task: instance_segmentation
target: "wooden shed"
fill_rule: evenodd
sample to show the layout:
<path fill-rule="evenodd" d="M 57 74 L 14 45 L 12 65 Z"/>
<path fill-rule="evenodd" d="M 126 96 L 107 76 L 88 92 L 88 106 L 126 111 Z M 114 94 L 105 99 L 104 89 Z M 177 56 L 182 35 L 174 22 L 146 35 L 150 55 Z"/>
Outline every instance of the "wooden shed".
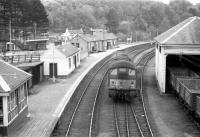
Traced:
<path fill-rule="evenodd" d="M 0 134 L 4 136 L 10 135 L 9 134 L 9 132 L 16 128 L 21 121 L 26 118 L 26 117 L 28 113 L 28 81 L 31 77 L 31 74 L 28 73 L 24 71 L 1 60 L 0 61 Z"/>
<path fill-rule="evenodd" d="M 42 54 L 40 59 L 42 60 L 40 61 L 44 61 L 44 75 L 47 76 L 51 77 L 56 76 L 54 77 L 60 76 L 60 77 L 69 75 L 71 72 L 75 70 L 75 68 L 79 66 L 80 64 L 80 50 L 74 46 L 70 44 L 66 44 L 68 45 L 61 45 L 57 47 L 53 46 Z"/>
<path fill-rule="evenodd" d="M 37 84 L 43 80 L 43 74 L 44 68 L 43 70 L 44 64 L 44 62 L 32 62 L 28 63 L 24 62 L 25 63 L 21 63 L 15 66 L 17 67 L 31 74 L 32 74 L 32 78 L 28 81 L 28 88 L 30 88 Z"/>

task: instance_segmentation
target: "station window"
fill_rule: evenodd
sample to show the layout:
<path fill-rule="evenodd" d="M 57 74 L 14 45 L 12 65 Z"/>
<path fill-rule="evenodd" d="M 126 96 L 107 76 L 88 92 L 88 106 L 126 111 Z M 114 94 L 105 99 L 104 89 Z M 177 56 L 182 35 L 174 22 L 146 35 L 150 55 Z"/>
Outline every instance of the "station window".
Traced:
<path fill-rule="evenodd" d="M 76 47 L 79 48 L 80 47 L 78 42 L 77 44 L 76 42 Z"/>
<path fill-rule="evenodd" d="M 69 58 L 69 68 L 71 68 L 71 58 Z"/>
<path fill-rule="evenodd" d="M 12 92 L 8 98 L 8 111 L 12 111 L 12 109 L 14 109 L 17 104 L 16 95 L 16 91 L 19 91 L 17 90 L 19 89 L 15 90 L 15 92 Z"/>
<path fill-rule="evenodd" d="M 77 55 L 77 62 L 79 62 L 79 52 Z"/>
<path fill-rule="evenodd" d="M 161 46 L 159 46 L 159 51 L 161 54 Z"/>
<path fill-rule="evenodd" d="M 19 108 L 20 112 L 27 104 L 26 95 L 25 91 L 26 93 L 25 86 L 26 85 L 22 85 L 20 88 L 18 95 L 19 97 L 18 98 L 19 104 Z"/>
<path fill-rule="evenodd" d="M 13 92 L 12 92 L 8 98 L 8 122 L 9 122 L 13 119 L 15 118 L 18 113 L 17 100 L 17 95 L 18 97 L 17 93 L 19 89 L 17 89 Z"/>

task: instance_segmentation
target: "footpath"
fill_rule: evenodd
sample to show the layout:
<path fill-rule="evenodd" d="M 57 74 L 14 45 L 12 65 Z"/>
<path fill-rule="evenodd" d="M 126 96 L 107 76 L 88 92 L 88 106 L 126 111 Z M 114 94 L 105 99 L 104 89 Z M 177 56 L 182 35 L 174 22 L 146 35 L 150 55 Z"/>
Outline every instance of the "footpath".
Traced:
<path fill-rule="evenodd" d="M 94 65 L 107 56 L 113 53 L 114 51 L 123 49 L 137 44 L 139 43 L 137 43 L 130 45 L 126 45 L 124 44 L 119 46 L 119 48 L 109 50 L 105 52 L 96 53 L 92 54 L 85 59 L 81 61 L 81 63 L 79 67 L 71 74 L 66 78 L 64 79 L 56 79 L 55 83 L 52 82 L 52 79 L 47 79 L 30 89 L 31 94 L 28 99 L 29 113 L 28 117 L 22 121 L 20 125 L 18 125 L 10 134 L 9 132 L 9 137 L 49 137 L 55 126 L 63 110 L 70 98 L 76 88 L 81 80 Z"/>

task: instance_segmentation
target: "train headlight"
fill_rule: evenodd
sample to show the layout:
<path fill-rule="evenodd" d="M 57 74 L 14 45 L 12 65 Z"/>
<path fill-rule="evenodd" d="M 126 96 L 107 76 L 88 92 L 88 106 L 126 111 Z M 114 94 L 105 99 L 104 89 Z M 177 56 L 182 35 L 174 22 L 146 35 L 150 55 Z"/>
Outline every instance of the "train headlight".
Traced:
<path fill-rule="evenodd" d="M 112 79 L 110 79 L 110 87 L 116 87 L 116 80 Z"/>
<path fill-rule="evenodd" d="M 130 86 L 131 88 L 135 88 L 136 87 L 136 83 L 135 80 L 130 80 Z"/>

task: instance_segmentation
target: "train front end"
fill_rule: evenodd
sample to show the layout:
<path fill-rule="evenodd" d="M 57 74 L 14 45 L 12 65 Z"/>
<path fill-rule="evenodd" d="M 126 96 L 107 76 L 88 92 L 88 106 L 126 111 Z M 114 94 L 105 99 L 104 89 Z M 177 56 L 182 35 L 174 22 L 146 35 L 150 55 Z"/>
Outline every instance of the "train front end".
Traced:
<path fill-rule="evenodd" d="M 115 100 L 131 101 L 136 95 L 136 70 L 133 65 L 129 62 L 125 61 L 119 61 L 121 62 L 117 62 L 117 64 L 115 64 L 110 68 L 109 73 L 108 85 L 109 89 L 109 97 L 113 98 Z"/>

